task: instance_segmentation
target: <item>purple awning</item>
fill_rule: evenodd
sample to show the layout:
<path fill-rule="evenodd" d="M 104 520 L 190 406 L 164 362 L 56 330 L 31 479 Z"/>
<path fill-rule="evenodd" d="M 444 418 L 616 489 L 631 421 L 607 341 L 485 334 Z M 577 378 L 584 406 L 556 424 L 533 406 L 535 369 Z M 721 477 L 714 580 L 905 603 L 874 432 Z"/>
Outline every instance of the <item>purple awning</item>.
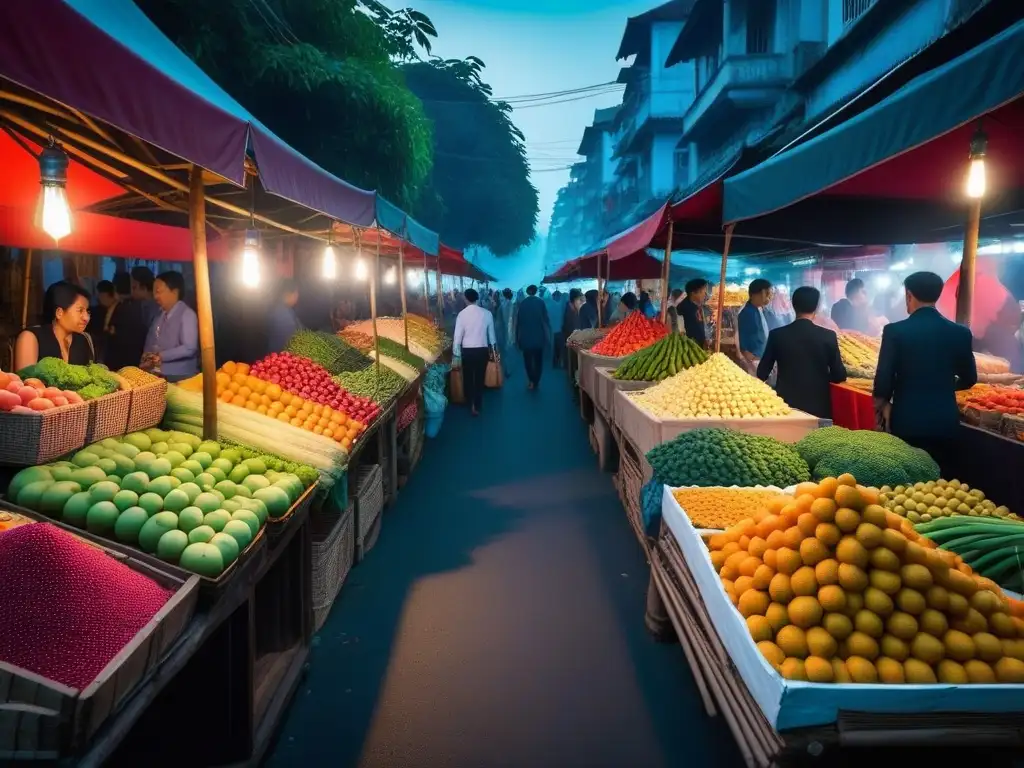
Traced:
<path fill-rule="evenodd" d="M 324 170 L 288 146 L 234 100 L 154 26 L 130 0 L 3 0 L 0 4 L 0 77 L 99 119 L 183 159 L 196 164 L 241 186 L 244 182 L 244 160 L 249 141 L 266 191 L 350 224 L 370 226 L 374 218 L 374 193 L 353 187 Z"/>

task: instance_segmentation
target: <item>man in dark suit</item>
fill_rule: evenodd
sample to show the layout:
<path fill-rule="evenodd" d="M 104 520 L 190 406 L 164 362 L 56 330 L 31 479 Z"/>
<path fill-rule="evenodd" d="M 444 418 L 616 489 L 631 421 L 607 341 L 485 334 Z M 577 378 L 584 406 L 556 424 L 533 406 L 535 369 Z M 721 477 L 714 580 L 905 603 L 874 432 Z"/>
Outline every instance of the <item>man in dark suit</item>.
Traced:
<path fill-rule="evenodd" d="M 528 389 L 536 389 L 541 377 L 544 349 L 552 335 L 547 310 L 543 300 L 537 296 L 537 287 L 531 284 L 527 289 L 527 297 L 519 304 L 516 326 L 516 341 L 518 348 L 522 351 L 528 380 Z"/>
<path fill-rule="evenodd" d="M 748 371 L 753 372 L 756 368 L 757 362 L 763 355 L 769 332 L 773 326 L 769 323 L 769 312 L 767 308 L 772 296 L 772 285 L 767 279 L 757 278 L 748 285 L 748 301 L 741 309 L 737 316 L 738 334 L 738 347 L 741 356 L 748 366 Z"/>
<path fill-rule="evenodd" d="M 805 286 L 794 290 L 792 302 L 796 318 L 792 324 L 770 330 L 757 370 L 758 379 L 767 380 L 774 366 L 778 366 L 776 392 L 791 407 L 822 418 L 831 419 L 831 400 L 830 383 L 840 383 L 848 378 L 841 357 L 836 333 L 812 322 L 820 301 L 820 293 L 817 289 Z"/>
<path fill-rule="evenodd" d="M 935 307 L 943 289 L 943 280 L 933 272 L 918 272 L 909 276 L 904 282 L 908 319 L 885 325 L 872 393 L 882 406 L 883 418 L 890 432 L 914 446 L 928 451 L 942 468 L 946 470 L 959 426 L 959 413 L 955 396 L 957 390 L 970 389 L 977 381 L 977 370 L 972 348 L 973 339 L 971 331 L 944 318 Z"/>

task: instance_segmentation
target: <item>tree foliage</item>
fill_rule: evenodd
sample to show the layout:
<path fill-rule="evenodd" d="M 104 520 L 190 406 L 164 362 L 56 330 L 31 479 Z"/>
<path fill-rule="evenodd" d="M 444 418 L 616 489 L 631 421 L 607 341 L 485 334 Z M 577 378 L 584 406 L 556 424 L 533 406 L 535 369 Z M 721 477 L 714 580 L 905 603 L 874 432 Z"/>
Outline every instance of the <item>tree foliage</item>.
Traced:
<path fill-rule="evenodd" d="M 139 0 L 140 7 L 160 29 L 197 62 L 217 83 L 289 144 L 331 172 L 360 187 L 377 190 L 400 206 L 408 206 L 417 200 L 432 164 L 432 135 L 421 103 L 408 89 L 395 62 L 416 57 L 418 47 L 427 51 L 436 31 L 428 18 L 413 10 L 392 12 L 374 0 L 219 0 L 213 3 L 196 0 Z"/>
<path fill-rule="evenodd" d="M 511 120 L 511 105 L 492 99 L 492 88 L 481 79 L 485 64 L 475 56 L 462 60 L 434 60 L 408 63 L 403 67 L 409 87 L 422 101 L 433 126 L 435 150 L 433 168 L 413 212 L 426 225 L 440 232 L 445 242 L 456 247 L 484 245 L 497 255 L 507 255 L 530 243 L 534 237 L 538 208 L 538 193 L 530 181 L 524 136 Z"/>

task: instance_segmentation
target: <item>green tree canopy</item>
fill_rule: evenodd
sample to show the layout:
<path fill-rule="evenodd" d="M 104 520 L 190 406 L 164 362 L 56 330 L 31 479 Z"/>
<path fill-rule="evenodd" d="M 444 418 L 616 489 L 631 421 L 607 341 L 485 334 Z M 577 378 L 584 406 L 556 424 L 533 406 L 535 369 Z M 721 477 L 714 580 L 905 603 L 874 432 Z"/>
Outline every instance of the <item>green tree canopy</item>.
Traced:
<path fill-rule="evenodd" d="M 446 244 L 461 248 L 472 245 L 485 246 L 497 255 L 508 255 L 533 241 L 539 207 L 537 191 L 530 181 L 524 136 L 511 120 L 511 105 L 493 100 L 491 88 L 482 80 L 483 62 L 474 56 L 463 60 L 439 60 L 407 63 L 403 68 L 408 86 L 422 100 L 424 108 L 433 125 L 434 145 L 433 167 L 413 212 L 425 225 L 437 230 Z"/>

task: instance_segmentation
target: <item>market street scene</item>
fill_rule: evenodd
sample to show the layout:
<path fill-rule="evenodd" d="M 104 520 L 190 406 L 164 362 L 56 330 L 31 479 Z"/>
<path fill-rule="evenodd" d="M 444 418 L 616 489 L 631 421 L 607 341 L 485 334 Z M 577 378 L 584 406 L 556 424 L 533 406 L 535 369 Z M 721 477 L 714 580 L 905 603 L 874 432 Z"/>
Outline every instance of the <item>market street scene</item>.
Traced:
<path fill-rule="evenodd" d="M 667 0 L 8 0 L 0 3 L 0 768 L 774 768 L 884 764 L 1019 768 L 1024 762 L 1024 5 L 1020 0 Z"/>

